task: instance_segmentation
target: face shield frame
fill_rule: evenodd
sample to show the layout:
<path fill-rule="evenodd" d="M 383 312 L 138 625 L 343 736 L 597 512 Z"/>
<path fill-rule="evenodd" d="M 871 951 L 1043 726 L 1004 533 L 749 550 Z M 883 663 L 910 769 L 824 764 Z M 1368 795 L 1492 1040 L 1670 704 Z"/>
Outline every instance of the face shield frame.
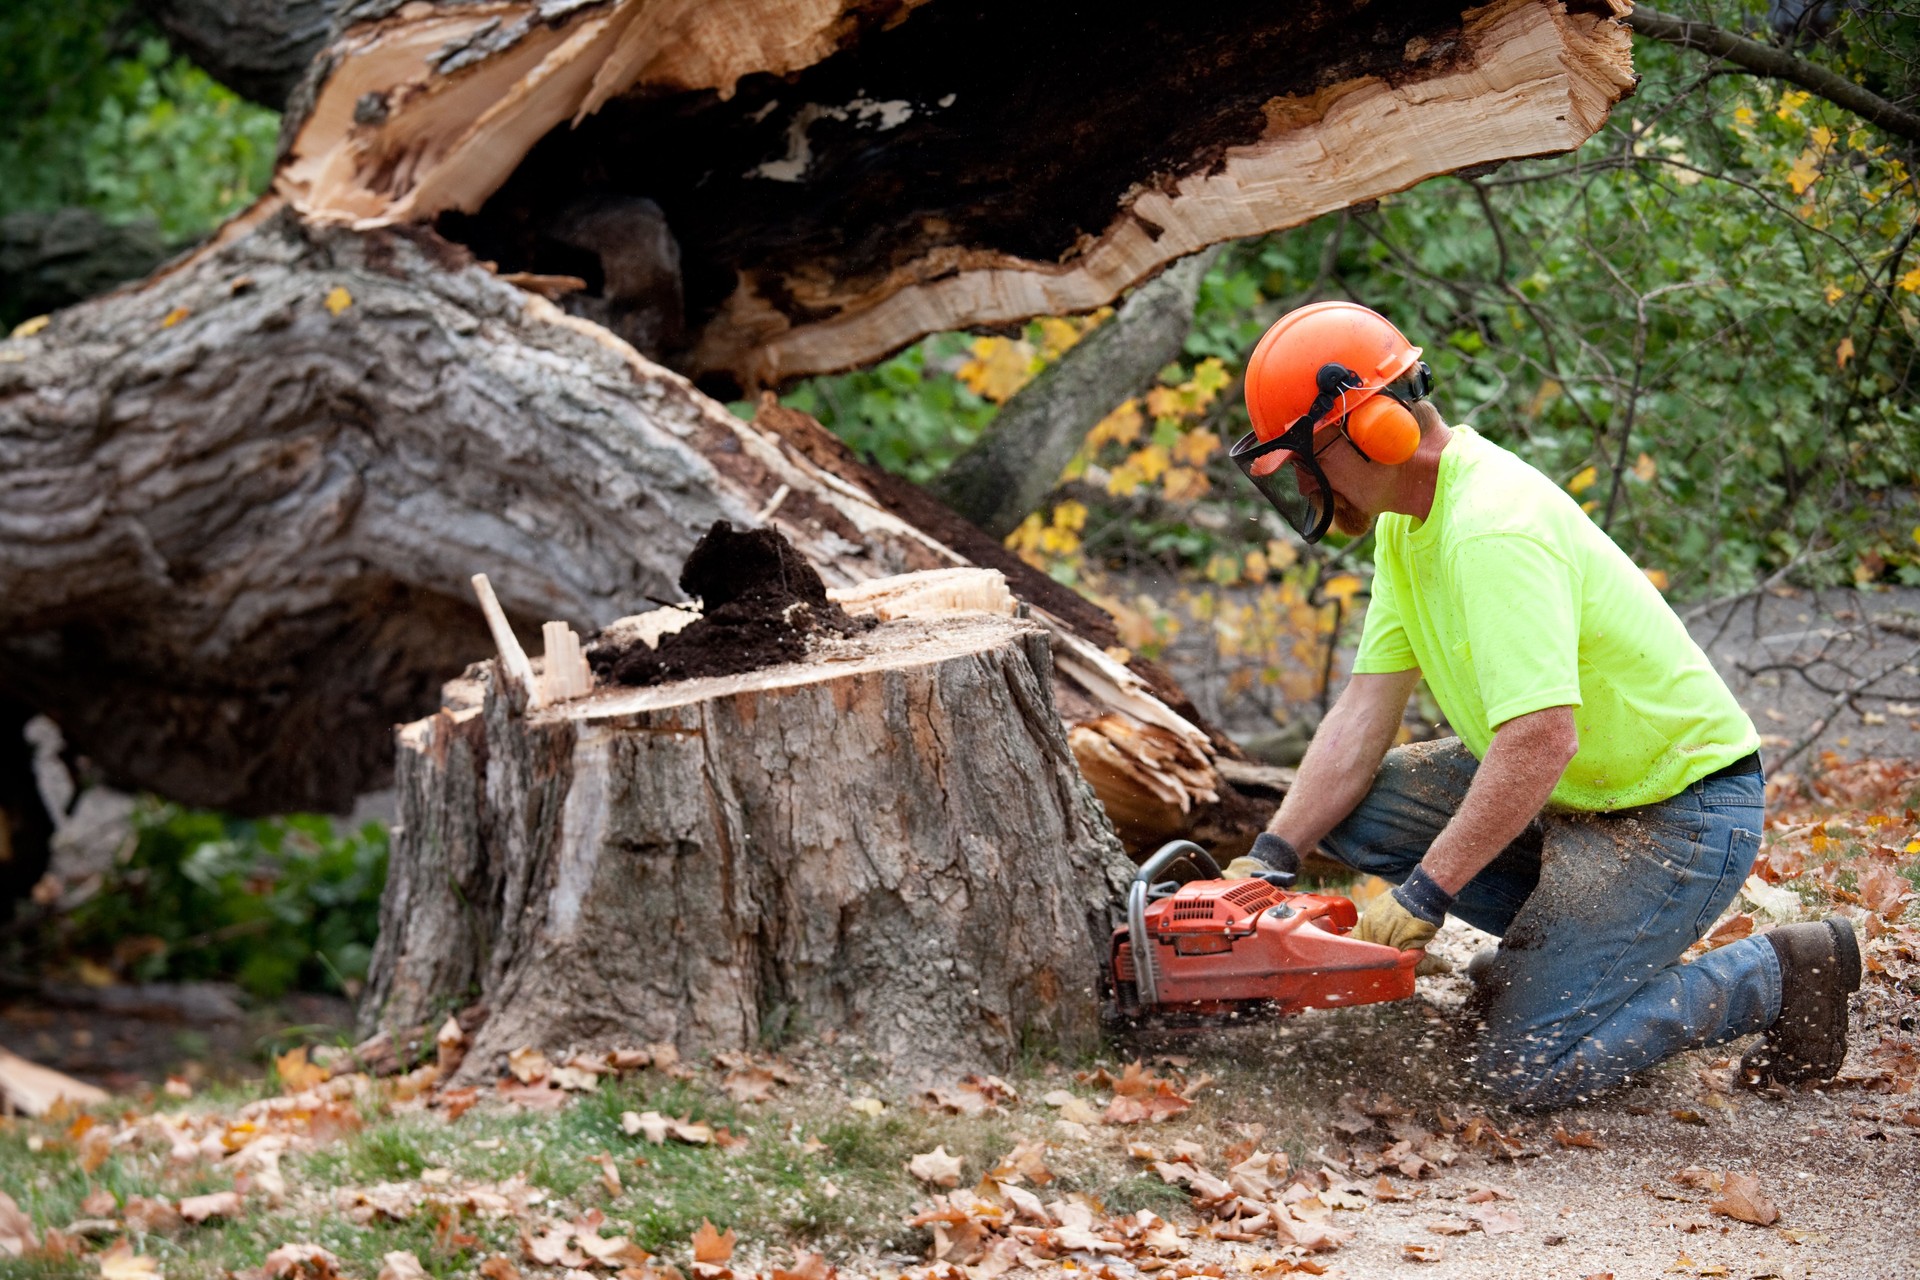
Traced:
<path fill-rule="evenodd" d="M 1347 392 L 1364 388 L 1364 380 L 1341 364 L 1323 364 L 1316 376 L 1317 396 L 1307 412 L 1276 437 L 1261 442 L 1254 431 L 1246 433 L 1229 449 L 1229 457 L 1282 518 L 1309 544 L 1316 544 L 1329 530 L 1334 516 L 1333 489 L 1319 463 L 1313 445 L 1317 425 L 1338 407 L 1341 411 L 1333 425 L 1345 438 L 1347 415 L 1343 401 Z M 1408 384 L 1404 390 L 1396 383 L 1381 387 L 1376 392 L 1410 408 L 1417 401 L 1425 398 L 1431 388 L 1431 373 L 1425 362 L 1421 362 L 1402 380 Z M 1286 475 L 1288 465 L 1303 469 L 1312 484 L 1302 487 L 1297 476 Z M 1273 455 L 1281 455 L 1275 464 L 1257 475 L 1255 465 Z M 1363 459 L 1368 455 L 1354 444 Z"/>

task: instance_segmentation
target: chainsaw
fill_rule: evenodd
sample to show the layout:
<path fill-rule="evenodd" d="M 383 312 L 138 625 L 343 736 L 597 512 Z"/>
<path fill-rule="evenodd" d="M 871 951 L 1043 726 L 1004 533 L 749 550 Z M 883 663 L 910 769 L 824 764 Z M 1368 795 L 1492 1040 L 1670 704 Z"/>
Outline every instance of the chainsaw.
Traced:
<path fill-rule="evenodd" d="M 1246 1014 L 1285 1015 L 1309 1008 L 1333 1008 L 1403 999 L 1413 994 L 1420 951 L 1404 951 L 1347 937 L 1357 920 L 1357 909 L 1346 897 L 1292 891 L 1263 879 L 1224 880 L 1215 859 L 1195 843 L 1178 839 L 1165 845 L 1137 869 L 1128 889 L 1126 920 L 1112 935 L 1108 975 L 1115 1013 L 1124 1019 L 1195 1020 L 1203 1022 Z M 1183 882 L 1164 878 L 1182 863 L 1192 875 Z"/>

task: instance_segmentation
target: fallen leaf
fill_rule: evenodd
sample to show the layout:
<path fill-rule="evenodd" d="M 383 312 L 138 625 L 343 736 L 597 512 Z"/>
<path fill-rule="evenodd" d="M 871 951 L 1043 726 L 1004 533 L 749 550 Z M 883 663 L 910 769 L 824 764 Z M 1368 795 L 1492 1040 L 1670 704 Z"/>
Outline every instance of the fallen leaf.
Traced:
<path fill-rule="evenodd" d="M 125 1239 L 117 1242 L 98 1258 L 99 1272 L 102 1280 L 157 1280 L 161 1273 L 157 1261 L 150 1257 L 134 1253 L 130 1244 Z"/>
<path fill-rule="evenodd" d="M 1432 1263 L 1442 1261 L 1444 1256 L 1444 1246 L 1437 1243 L 1421 1243 L 1409 1242 L 1402 1246 L 1403 1258 L 1408 1261 Z"/>
<path fill-rule="evenodd" d="M 279 1280 L 333 1280 L 339 1274 L 339 1259 L 323 1247 L 306 1243 L 293 1242 L 284 1244 L 267 1255 L 258 1273 Z"/>
<path fill-rule="evenodd" d="M 1488 1206 L 1477 1206 L 1467 1215 L 1488 1236 L 1522 1231 L 1526 1228 L 1524 1221 L 1517 1212 L 1511 1209 Z"/>
<path fill-rule="evenodd" d="M 1752 1175 L 1728 1172 L 1725 1176 L 1720 1198 L 1708 1204 L 1710 1211 L 1756 1225 L 1769 1226 L 1779 1219 L 1779 1210 L 1761 1191 L 1758 1178 Z"/>
<path fill-rule="evenodd" d="M 517 1266 L 505 1255 L 495 1254 L 485 1259 L 478 1268 L 479 1274 L 489 1280 L 521 1280 L 521 1274 Z"/>
<path fill-rule="evenodd" d="M 343 286 L 336 286 L 325 295 L 324 304 L 331 314 L 338 316 L 352 305 L 353 299 L 349 291 Z"/>
<path fill-rule="evenodd" d="M 4 1191 L 0 1189 L 0 1257 L 20 1257 L 38 1248 L 38 1238 L 31 1218 L 21 1210 L 13 1199 Z"/>
<path fill-rule="evenodd" d="M 213 1217 L 235 1217 L 243 1210 L 242 1197 L 235 1191 L 229 1190 L 205 1195 L 183 1198 L 178 1204 L 179 1217 L 198 1225 Z"/>
<path fill-rule="evenodd" d="M 584 1157 L 590 1162 L 598 1164 L 601 1169 L 601 1182 L 611 1196 L 616 1198 L 623 1194 L 623 1188 L 618 1170 L 612 1157 L 605 1152 Z"/>
<path fill-rule="evenodd" d="M 775 1267 L 772 1272 L 773 1280 L 831 1280 L 836 1272 L 823 1255 L 803 1250 L 798 1250 L 792 1267 L 786 1268 Z M 982 1277 L 977 1280 L 990 1280 L 990 1277 Z"/>
<path fill-rule="evenodd" d="M 1464 1235 L 1472 1231 L 1472 1225 L 1457 1218 L 1429 1219 L 1424 1225 L 1429 1232 L 1442 1235 Z"/>
<path fill-rule="evenodd" d="M 1889 921 L 1897 919 L 1901 915 L 1903 901 L 1912 893 L 1911 885 L 1899 874 L 1885 864 L 1876 862 L 1858 878 L 1858 890 L 1866 906 L 1876 914 Z"/>
<path fill-rule="evenodd" d="M 884 1110 L 884 1104 L 879 1099 L 871 1097 L 861 1097 L 850 1100 L 849 1108 L 873 1118 L 878 1118 Z"/>
<path fill-rule="evenodd" d="M 429 1280 L 428 1274 L 415 1254 L 410 1251 L 392 1251 L 384 1254 L 382 1266 L 376 1280 Z"/>
<path fill-rule="evenodd" d="M 552 1069 L 544 1053 L 532 1046 L 523 1046 L 508 1053 L 509 1069 L 513 1076 L 523 1083 L 529 1084 L 546 1077 Z"/>
<path fill-rule="evenodd" d="M 1593 1130 L 1586 1130 L 1570 1133 L 1562 1126 L 1556 1126 L 1553 1135 L 1556 1142 L 1563 1147 L 1572 1148 L 1576 1147 L 1590 1149 L 1605 1150 L 1605 1146 L 1596 1136 Z"/>
<path fill-rule="evenodd" d="M 135 1231 L 151 1234 L 162 1234 L 178 1229 L 183 1221 L 180 1214 L 165 1197 L 128 1196 L 122 1210 L 122 1216 L 128 1227 Z M 0 1236 L 4 1236 L 5 1230 L 4 1222 L 0 1220 Z M 4 1251 L 4 1240 L 0 1238 L 0 1251 Z"/>
<path fill-rule="evenodd" d="M 736 1241 L 735 1232 L 730 1228 L 722 1235 L 709 1220 L 704 1220 L 692 1237 L 693 1258 L 696 1263 L 724 1263 L 731 1259 Z"/>
<path fill-rule="evenodd" d="M 169 310 L 163 317 L 160 323 L 161 328 L 170 328 L 182 321 L 192 314 L 192 308 L 182 305 L 177 305 Z"/>
<path fill-rule="evenodd" d="M 561 1090 L 576 1092 L 591 1092 L 598 1088 L 599 1076 L 597 1072 L 569 1065 L 565 1066 L 550 1067 L 546 1075 L 547 1082 Z"/>
<path fill-rule="evenodd" d="M 772 1100 L 775 1077 L 771 1072 L 759 1066 L 729 1072 L 722 1081 L 722 1089 L 737 1103 L 764 1103 Z"/>
<path fill-rule="evenodd" d="M 308 1050 L 305 1046 L 299 1046 L 275 1058 L 275 1066 L 284 1092 L 290 1095 L 304 1093 L 331 1078 L 331 1072 L 325 1068 L 309 1061 Z"/>
<path fill-rule="evenodd" d="M 934 1185 L 956 1187 L 961 1179 L 963 1163 L 960 1159 L 947 1153 L 942 1144 L 932 1151 L 913 1156 L 908 1164 L 908 1171 L 918 1180 Z"/>

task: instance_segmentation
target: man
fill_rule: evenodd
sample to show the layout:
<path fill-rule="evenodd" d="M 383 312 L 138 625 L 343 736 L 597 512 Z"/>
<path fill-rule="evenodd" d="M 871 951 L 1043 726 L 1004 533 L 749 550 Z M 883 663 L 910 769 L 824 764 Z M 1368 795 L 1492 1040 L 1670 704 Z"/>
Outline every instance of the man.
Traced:
<path fill-rule="evenodd" d="M 1379 314 L 1338 301 L 1301 308 L 1277 321 L 1252 354 L 1244 384 L 1254 429 L 1232 451 L 1242 470 L 1309 542 L 1333 526 L 1352 537 L 1377 527 L 1374 587 L 1352 678 L 1316 733 L 1285 802 L 1231 876 L 1298 869 L 1297 850 L 1311 847 L 1398 886 L 1367 904 L 1354 935 L 1401 948 L 1423 948 L 1448 912 L 1503 939 L 1479 979 L 1488 1010 L 1476 1070 L 1498 1094 L 1518 1104 L 1553 1107 L 1585 1096 L 1677 1052 L 1765 1031 L 1741 1065 L 1747 1083 L 1798 1083 L 1833 1076 L 1846 1054 L 1847 996 L 1860 982 L 1859 944 L 1845 919 L 1786 926 L 1680 962 L 1745 882 L 1758 849 L 1764 791 L 1754 727 L 1656 589 L 1562 490 L 1522 461 L 1463 426 L 1449 427 L 1426 398 L 1430 376 L 1416 349 Z M 1423 675 L 1459 739 L 1391 748 L 1411 692 Z"/>

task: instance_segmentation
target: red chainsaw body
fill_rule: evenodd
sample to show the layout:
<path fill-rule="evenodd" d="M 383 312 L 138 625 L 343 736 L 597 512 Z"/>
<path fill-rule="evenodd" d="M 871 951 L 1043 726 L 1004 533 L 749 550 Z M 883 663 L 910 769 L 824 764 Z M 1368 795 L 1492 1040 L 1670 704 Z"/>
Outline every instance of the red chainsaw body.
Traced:
<path fill-rule="evenodd" d="M 1283 1014 L 1309 1008 L 1340 1007 L 1401 999 L 1413 995 L 1419 954 L 1347 937 L 1358 916 L 1354 904 L 1344 897 L 1285 891 L 1261 880 L 1192 880 L 1144 908 L 1145 931 L 1154 969 L 1151 984 L 1138 982 L 1135 941 L 1124 924 L 1113 934 L 1110 961 L 1116 1004 L 1123 1015 L 1162 1010 L 1214 1015 L 1255 1008 L 1262 1012 Z M 1144 989 L 1150 985 L 1156 998 L 1148 1000 Z"/>

